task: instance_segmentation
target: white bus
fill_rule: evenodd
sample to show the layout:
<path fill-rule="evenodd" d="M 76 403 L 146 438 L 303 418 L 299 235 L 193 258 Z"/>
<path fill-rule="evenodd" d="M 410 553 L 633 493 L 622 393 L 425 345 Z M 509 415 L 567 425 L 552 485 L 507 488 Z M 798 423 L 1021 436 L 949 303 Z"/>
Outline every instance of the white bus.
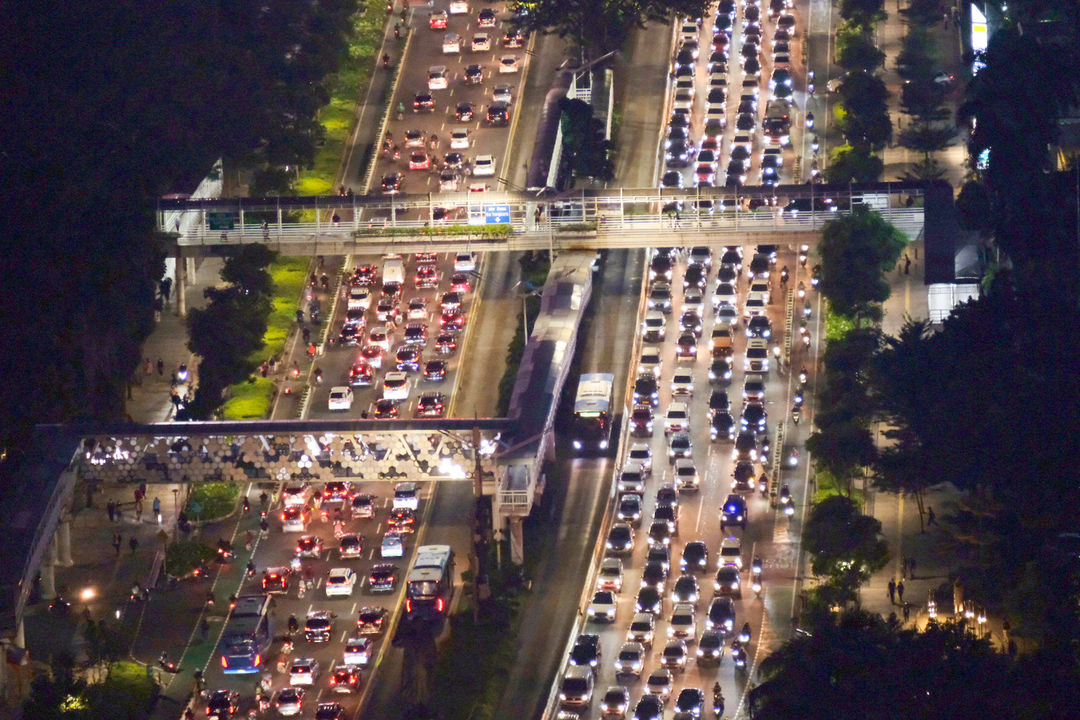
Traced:
<path fill-rule="evenodd" d="M 428 545 L 417 548 L 415 561 L 407 579 L 406 594 L 406 616 L 427 619 L 436 619 L 444 617 L 448 614 L 454 590 L 454 554 L 450 545 Z"/>
<path fill-rule="evenodd" d="M 612 407 L 614 375 L 609 373 L 590 373 L 580 377 L 574 405 L 573 446 L 576 451 L 606 453 L 609 447 L 614 422 Z"/>

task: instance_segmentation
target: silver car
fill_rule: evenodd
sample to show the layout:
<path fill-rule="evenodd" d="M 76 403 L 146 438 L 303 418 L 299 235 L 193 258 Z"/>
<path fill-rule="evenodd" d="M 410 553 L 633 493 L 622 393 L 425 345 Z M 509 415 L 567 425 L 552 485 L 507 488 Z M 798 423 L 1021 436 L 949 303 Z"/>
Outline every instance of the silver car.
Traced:
<path fill-rule="evenodd" d="M 640 676 L 644 666 L 645 656 L 646 649 L 642 643 L 634 641 L 624 642 L 617 654 L 614 663 L 616 676 L 627 675 Z"/>

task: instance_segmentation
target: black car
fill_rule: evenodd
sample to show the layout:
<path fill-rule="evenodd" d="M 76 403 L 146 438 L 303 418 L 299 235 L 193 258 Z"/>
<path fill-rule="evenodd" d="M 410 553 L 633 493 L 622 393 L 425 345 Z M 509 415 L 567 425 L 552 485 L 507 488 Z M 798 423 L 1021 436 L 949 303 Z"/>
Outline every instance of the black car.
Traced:
<path fill-rule="evenodd" d="M 734 433 L 735 423 L 733 418 L 730 413 L 725 411 L 715 413 L 710 422 L 710 435 L 712 440 L 731 440 Z"/>
<path fill-rule="evenodd" d="M 359 609 L 357 620 L 357 629 L 360 634 L 377 634 L 381 632 L 389 612 L 386 608 L 375 606 L 364 606 Z"/>
<path fill-rule="evenodd" d="M 634 720 L 659 720 L 663 717 L 664 702 L 656 695 L 646 694 L 641 696 L 634 709 L 633 716 Z"/>
<path fill-rule="evenodd" d="M 728 525 L 737 525 L 745 529 L 747 522 L 747 507 L 745 499 L 741 496 L 733 493 L 729 494 L 723 505 L 721 519 L 721 524 L 722 532 Z"/>
<path fill-rule="evenodd" d="M 208 720 L 218 719 L 219 720 L 228 720 L 234 716 L 238 711 L 239 699 L 239 693 L 236 691 L 223 689 L 214 691 L 208 698 L 206 712 Z"/>
<path fill-rule="evenodd" d="M 681 189 L 683 186 L 683 179 L 682 174 L 676 171 L 668 171 L 663 175 L 661 183 L 662 187 L 672 189 Z"/>
<path fill-rule="evenodd" d="M 619 554 L 630 552 L 633 548 L 633 532 L 629 525 L 622 523 L 616 523 L 610 528 L 606 545 L 608 551 L 612 553 Z"/>
<path fill-rule="evenodd" d="M 353 346 L 359 343 L 363 338 L 363 329 L 356 324 L 348 323 L 343 326 L 339 334 L 338 343 L 344 346 Z"/>
<path fill-rule="evenodd" d="M 736 129 L 743 132 L 749 132 L 754 130 L 757 126 L 757 120 L 754 114 L 748 112 L 738 114 L 736 118 Z"/>
<path fill-rule="evenodd" d="M 583 634 L 578 636 L 569 654 L 569 661 L 570 665 L 588 666 L 595 671 L 599 663 L 601 653 L 600 638 L 597 634 Z"/>
<path fill-rule="evenodd" d="M 711 361 L 709 369 L 709 381 L 713 384 L 729 384 L 732 377 L 732 365 L 730 357 L 715 358 Z"/>
<path fill-rule="evenodd" d="M 393 592 L 397 581 L 398 571 L 396 566 L 390 563 L 376 563 L 372 568 L 369 574 L 368 581 L 369 590 L 372 592 Z"/>
<path fill-rule="evenodd" d="M 723 635 L 717 629 L 707 629 L 702 634 L 698 642 L 696 654 L 699 663 L 714 663 L 718 664 L 722 661 L 725 643 Z"/>
<path fill-rule="evenodd" d="M 658 406 L 659 386 L 656 376 L 650 373 L 646 373 L 638 376 L 635 381 L 633 393 L 633 404 L 648 403 L 654 407 Z"/>
<path fill-rule="evenodd" d="M 659 614 L 662 610 L 663 603 L 662 598 L 661 591 L 655 587 L 645 586 L 640 589 L 636 597 L 635 604 L 635 612 L 642 612 L 655 614 Z"/>
<path fill-rule="evenodd" d="M 489 125 L 496 126 L 505 126 L 509 124 L 510 116 L 509 106 L 505 102 L 497 101 L 488 106 L 486 117 Z"/>
<path fill-rule="evenodd" d="M 405 345 L 398 349 L 396 353 L 396 367 L 398 371 L 415 372 L 419 370 L 419 366 L 421 353 L 417 347 Z"/>
<path fill-rule="evenodd" d="M 685 167 L 693 160 L 694 154 L 693 147 L 682 141 L 675 141 L 666 149 L 666 162 L 669 167 Z"/>
<path fill-rule="evenodd" d="M 340 703 L 332 702 L 325 702 L 319 704 L 316 709 L 315 720 L 344 720 L 345 716 L 345 709 Z"/>
<path fill-rule="evenodd" d="M 727 393 L 721 390 L 713 390 L 710 394 L 708 405 L 710 412 L 714 415 L 719 412 L 728 412 L 730 409 L 730 402 Z"/>
<path fill-rule="evenodd" d="M 696 688 L 684 688 L 679 694 L 676 700 L 674 709 L 677 717 L 682 713 L 689 717 L 697 718 L 704 715 L 704 708 L 705 696 L 703 690 Z"/>
<path fill-rule="evenodd" d="M 771 327 L 771 322 L 767 316 L 763 315 L 759 315 L 750 319 L 748 323 L 746 332 L 749 337 L 760 337 L 768 339 L 772 336 Z"/>
<path fill-rule="evenodd" d="M 733 471 L 734 488 L 741 490 L 753 490 L 754 484 L 754 467 L 753 462 L 747 460 L 737 462 Z"/>
<path fill-rule="evenodd" d="M 664 254 L 656 254 L 650 262 L 649 273 L 650 281 L 659 278 L 670 280 L 673 268 L 673 259 L 670 255 Z"/>
<path fill-rule="evenodd" d="M 616 516 L 619 521 L 627 523 L 633 526 L 639 525 L 642 513 L 642 503 L 641 496 L 635 493 L 625 493 L 620 498 Z"/>
<path fill-rule="evenodd" d="M 435 103 L 434 98 L 431 92 L 427 90 L 423 90 L 416 93 L 414 97 L 413 106 L 414 111 L 434 112 L 435 108 Z"/>
<path fill-rule="evenodd" d="M 424 376 L 427 381 L 434 382 L 440 382 L 446 379 L 446 364 L 443 360 L 434 359 L 426 362 L 424 366 Z"/>
<path fill-rule="evenodd" d="M 667 571 L 661 563 L 652 561 L 646 563 L 643 569 L 641 582 L 643 587 L 650 587 L 662 589 L 667 577 Z"/>
<path fill-rule="evenodd" d="M 764 433 L 766 429 L 767 415 L 763 405 L 756 403 L 750 403 L 745 406 L 742 414 L 741 423 L 742 428 L 747 429 L 759 434 Z"/>
<path fill-rule="evenodd" d="M 384 193 L 397 193 L 402 191 L 403 178 L 401 172 L 391 172 L 386 174 L 382 177 L 381 184 L 381 188 Z"/>
<path fill-rule="evenodd" d="M 464 71 L 464 82 L 468 85 L 477 85 L 483 83 L 483 67 L 477 64 L 469 64 Z"/>
<path fill-rule="evenodd" d="M 693 264 L 688 266 L 685 272 L 683 281 L 684 289 L 694 287 L 704 290 L 707 280 L 707 269 L 701 265 Z"/>
<path fill-rule="evenodd" d="M 705 542 L 701 541 L 691 541 L 686 544 L 683 550 L 680 560 L 680 568 L 682 572 L 703 572 L 707 569 L 708 563 L 708 551 Z"/>
<path fill-rule="evenodd" d="M 706 628 L 713 629 L 724 635 L 730 635 L 734 630 L 735 616 L 736 616 L 734 604 L 731 598 L 727 597 L 715 597 L 710 604 L 706 620 Z"/>
<path fill-rule="evenodd" d="M 312 611 L 308 616 L 305 622 L 304 631 L 305 641 L 312 643 L 321 643 L 330 641 L 332 633 L 332 620 L 329 612 L 325 611 Z"/>
<path fill-rule="evenodd" d="M 468 102 L 460 102 L 456 105 L 455 114 L 458 121 L 469 121 L 473 119 L 475 115 L 475 109 L 472 103 Z"/>

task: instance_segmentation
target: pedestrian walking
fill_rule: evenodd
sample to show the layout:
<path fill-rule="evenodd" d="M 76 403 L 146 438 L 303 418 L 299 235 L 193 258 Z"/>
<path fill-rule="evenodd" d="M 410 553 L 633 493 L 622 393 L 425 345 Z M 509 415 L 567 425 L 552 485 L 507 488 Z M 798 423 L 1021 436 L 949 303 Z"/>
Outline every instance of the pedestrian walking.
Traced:
<path fill-rule="evenodd" d="M 928 506 L 927 511 L 927 526 L 932 526 L 936 524 L 936 517 L 933 508 L 930 506 Z"/>
<path fill-rule="evenodd" d="M 157 361 L 156 365 L 159 376 L 163 376 L 164 370 L 164 362 L 160 357 Z"/>
<path fill-rule="evenodd" d="M 905 587 L 902 579 L 896 586 L 896 594 L 901 604 L 903 603 L 903 599 Z"/>
<path fill-rule="evenodd" d="M 914 579 L 915 575 L 916 564 L 916 560 L 914 557 L 910 557 L 908 561 L 909 563 L 909 576 Z"/>
<path fill-rule="evenodd" d="M 890 579 L 888 586 L 888 594 L 890 598 L 890 603 L 895 605 L 895 598 L 897 586 L 894 580 Z"/>
<path fill-rule="evenodd" d="M 118 533 L 114 533 L 112 543 L 114 547 L 117 558 L 119 556 L 122 543 L 122 536 Z"/>
<path fill-rule="evenodd" d="M 905 622 L 909 621 L 910 613 L 910 604 L 904 602 L 903 607 L 903 617 Z"/>
<path fill-rule="evenodd" d="M 141 522 L 141 517 L 143 510 L 143 505 L 141 499 L 135 502 L 135 518 L 137 523 Z"/>
<path fill-rule="evenodd" d="M 114 523 L 116 514 L 116 503 L 111 501 L 107 503 L 107 511 L 110 523 Z"/>
<path fill-rule="evenodd" d="M 163 300 L 168 303 L 170 299 L 172 283 L 173 282 L 171 277 L 164 277 L 160 283 L 160 289 Z"/>
<path fill-rule="evenodd" d="M 152 506 L 153 512 L 157 522 L 159 525 L 162 523 L 161 506 L 161 502 L 159 497 L 155 497 L 153 501 Z"/>
<path fill-rule="evenodd" d="M 210 629 L 208 621 L 204 617 L 200 624 L 200 635 L 202 640 L 204 641 L 208 639 Z"/>
<path fill-rule="evenodd" d="M 909 275 L 910 268 L 912 260 L 905 254 L 904 257 L 904 274 Z"/>
<path fill-rule="evenodd" d="M 137 538 L 133 535 L 129 540 L 129 546 L 133 555 L 136 551 L 139 544 Z"/>

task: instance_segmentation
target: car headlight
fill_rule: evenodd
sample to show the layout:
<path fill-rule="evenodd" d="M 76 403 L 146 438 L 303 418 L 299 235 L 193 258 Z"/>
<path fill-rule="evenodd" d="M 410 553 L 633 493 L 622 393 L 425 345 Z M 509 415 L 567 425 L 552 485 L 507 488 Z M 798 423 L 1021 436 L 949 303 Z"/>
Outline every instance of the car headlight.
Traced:
<path fill-rule="evenodd" d="M 613 549 L 614 546 L 612 542 L 608 541 L 605 546 L 609 549 Z"/>
<path fill-rule="evenodd" d="M 575 439 L 573 442 L 573 446 L 575 450 L 580 450 L 582 446 L 580 441 Z"/>

